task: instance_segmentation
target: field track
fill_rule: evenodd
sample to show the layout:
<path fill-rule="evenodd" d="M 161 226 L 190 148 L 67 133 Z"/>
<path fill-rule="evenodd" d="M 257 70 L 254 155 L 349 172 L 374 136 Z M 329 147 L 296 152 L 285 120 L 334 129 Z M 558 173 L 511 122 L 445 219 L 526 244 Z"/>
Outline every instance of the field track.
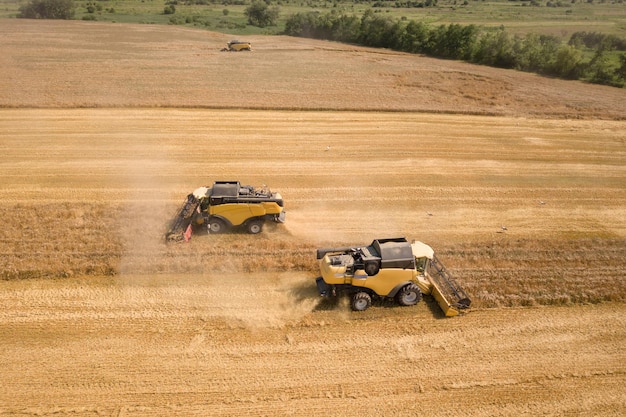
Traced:
<path fill-rule="evenodd" d="M 299 39 L 255 37 L 252 45 L 264 45 L 248 55 L 218 53 L 228 36 L 178 28 L 3 20 L 2 25 L 0 100 L 0 278 L 0 416 L 61 415 L 162 416 L 181 415 L 491 416 L 550 415 L 619 416 L 626 414 L 624 346 L 626 339 L 626 206 L 626 95 L 624 91 L 400 54 Z M 379 303 L 360 315 L 343 305 L 321 304 L 314 290 L 316 246 L 368 243 L 372 238 L 403 235 L 430 243 L 472 297 L 475 309 L 467 315 L 445 320 L 430 299 L 410 309 Z M 287 224 L 267 228 L 260 236 L 196 234 L 188 244 L 166 245 L 162 237 L 168 221 L 188 193 L 217 179 L 236 179 L 251 185 L 266 184 L 283 194 L 287 208 Z"/>

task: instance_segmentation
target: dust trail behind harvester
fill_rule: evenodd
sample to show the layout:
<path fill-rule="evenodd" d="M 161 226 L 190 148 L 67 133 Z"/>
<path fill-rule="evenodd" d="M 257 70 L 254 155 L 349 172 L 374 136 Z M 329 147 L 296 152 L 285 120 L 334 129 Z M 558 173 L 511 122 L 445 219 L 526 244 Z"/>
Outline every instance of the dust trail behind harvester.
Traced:
<path fill-rule="evenodd" d="M 237 252 L 238 247 L 244 251 L 248 244 L 240 241 L 253 238 L 262 240 L 262 236 L 234 235 L 194 235 L 191 242 L 165 242 L 163 235 L 174 213 L 157 178 L 151 174 L 158 171 L 167 162 L 152 160 L 130 166 L 128 173 L 136 191 L 124 211 L 124 218 L 120 220 L 120 230 L 124 247 L 124 253 L 118 268 L 120 274 L 118 280 L 123 296 L 133 298 L 138 293 L 150 298 L 147 309 L 154 310 L 154 314 L 168 314 L 184 306 L 189 307 L 210 326 L 217 321 L 236 327 L 255 328 L 277 328 L 297 321 L 313 310 L 319 301 L 312 276 L 303 272 L 246 272 L 246 261 L 249 257 Z M 224 245 L 224 251 L 215 246 Z"/>
<path fill-rule="evenodd" d="M 251 274 L 224 274 L 210 277 L 210 284 L 202 289 L 206 295 L 204 311 L 211 317 L 218 317 L 233 325 L 242 325 L 250 329 L 261 328 L 277 328 L 296 323 L 307 314 L 313 311 L 319 300 L 310 276 L 305 273 L 255 273 Z"/>
<path fill-rule="evenodd" d="M 191 273 L 189 274 L 177 274 L 143 275 L 127 274 L 122 276 L 118 287 L 120 291 L 119 295 L 128 305 L 141 309 L 136 313 L 145 316 L 175 316 L 184 311 L 193 314 L 186 319 L 199 319 L 205 329 L 217 327 L 242 328 L 252 330 L 283 327 L 296 324 L 315 309 L 319 301 L 312 279 L 305 273 L 294 274 L 258 273 L 237 274 L 233 273 Z"/>
<path fill-rule="evenodd" d="M 126 170 L 126 174 L 132 191 L 124 208 L 123 218 L 119 220 L 119 231 L 124 248 L 123 254 L 118 267 L 120 275 L 151 272 L 150 265 L 157 259 L 164 255 L 165 246 L 162 241 L 163 229 L 167 222 L 169 216 L 165 188 L 160 181 L 159 172 L 169 172 L 167 168 L 168 162 L 164 155 L 159 155 L 160 150 L 142 149 L 144 155 L 147 151 L 150 155 L 143 159 L 129 160 Z"/>

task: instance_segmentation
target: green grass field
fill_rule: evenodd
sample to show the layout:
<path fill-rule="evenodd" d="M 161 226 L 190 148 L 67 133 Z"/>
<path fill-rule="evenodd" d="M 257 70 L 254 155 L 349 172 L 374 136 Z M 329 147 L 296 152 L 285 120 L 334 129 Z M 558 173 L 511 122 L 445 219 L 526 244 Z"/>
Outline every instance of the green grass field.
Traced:
<path fill-rule="evenodd" d="M 186 4 L 179 0 L 174 14 L 164 14 L 166 2 L 162 0 L 104 0 L 100 1 L 75 1 L 76 7 L 75 19 L 93 19 L 100 21 L 131 23 L 173 24 L 204 28 L 208 30 L 240 35 L 253 34 L 279 34 L 284 28 L 286 19 L 294 13 L 315 10 L 325 13 L 332 11 L 360 15 L 368 9 L 397 18 L 421 21 L 436 25 L 453 23 L 472 24 L 494 27 L 504 26 L 509 32 L 522 34 L 529 33 L 548 34 L 568 38 L 576 31 L 593 31 L 620 36 L 626 36 L 626 3 L 619 1 L 576 0 L 572 1 L 539 0 L 534 7 L 530 1 L 493 0 L 489 1 L 463 0 L 441 0 L 433 7 L 395 7 L 402 2 L 386 1 L 356 3 L 348 1 L 292 0 L 272 1 L 271 6 L 279 6 L 280 14 L 278 24 L 270 27 L 260 28 L 248 25 L 244 11 L 251 1 L 245 0 L 245 4 L 238 5 L 219 2 L 204 4 Z M 13 18 L 17 16 L 21 5 L 26 4 L 28 0 L 0 0 L 0 18 Z M 92 14 L 86 10 L 91 4 L 95 9 Z M 373 7 L 376 2 L 381 7 Z"/>

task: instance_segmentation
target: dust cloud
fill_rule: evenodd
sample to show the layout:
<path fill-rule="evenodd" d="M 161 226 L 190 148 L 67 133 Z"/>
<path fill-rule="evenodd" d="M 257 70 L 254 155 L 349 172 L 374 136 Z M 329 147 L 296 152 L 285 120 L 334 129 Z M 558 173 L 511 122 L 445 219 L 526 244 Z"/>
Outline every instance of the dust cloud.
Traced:
<path fill-rule="evenodd" d="M 173 213 L 168 213 L 167 194 L 166 189 L 160 179 L 159 172 L 169 172 L 171 163 L 161 149 L 156 146 L 142 146 L 138 144 L 132 147 L 130 154 L 138 156 L 124 161 L 128 187 L 131 191 L 123 211 L 123 217 L 120 221 L 119 231 L 124 245 L 124 252 L 119 264 L 118 269 L 121 275 L 142 273 L 145 261 L 157 257 L 162 257 L 165 247 L 163 240 L 163 235 L 168 222 Z"/>
<path fill-rule="evenodd" d="M 250 329 L 269 328 L 278 328 L 297 322 L 307 314 L 313 311 L 319 301 L 319 296 L 316 294 L 314 280 L 306 273 L 286 273 L 282 274 L 264 273 L 233 275 L 224 274 L 213 278 L 210 285 L 205 288 L 207 296 L 209 300 L 206 307 L 211 316 L 221 317 L 229 322 L 238 323 Z"/>
<path fill-rule="evenodd" d="M 205 274 L 128 274 L 120 276 L 117 281 L 120 299 L 116 302 L 131 306 L 139 314 L 145 316 L 166 316 L 177 315 L 179 311 L 192 311 L 195 317 L 207 323 L 225 323 L 228 328 L 245 328 L 250 330 L 272 328 L 280 328 L 298 323 L 303 317 L 315 310 L 320 301 L 313 278 L 304 273 L 297 274 L 253 273 L 244 274 L 222 273 L 207 273 Z"/>
<path fill-rule="evenodd" d="M 133 302 L 140 298 L 146 298 L 143 307 L 149 315 L 158 305 L 163 311 L 154 314 L 166 314 L 182 307 L 196 311 L 198 316 L 208 322 L 219 320 L 235 327 L 258 328 L 278 328 L 298 320 L 313 310 L 319 301 L 313 276 L 306 273 L 276 272 L 246 272 L 247 263 L 253 261 L 244 255 L 247 249 L 240 247 L 249 236 L 210 236 L 200 233 L 194 234 L 191 243 L 166 243 L 164 237 L 168 222 L 175 213 L 168 202 L 165 188 L 159 181 L 158 172 L 171 170 L 167 158 L 156 150 L 143 149 L 143 153 L 149 153 L 145 159 L 128 161 L 126 172 L 132 193 L 125 205 L 119 227 L 124 249 L 118 268 L 116 282 L 122 293 L 121 297 Z M 218 245 L 229 246 L 223 253 L 219 250 Z"/>

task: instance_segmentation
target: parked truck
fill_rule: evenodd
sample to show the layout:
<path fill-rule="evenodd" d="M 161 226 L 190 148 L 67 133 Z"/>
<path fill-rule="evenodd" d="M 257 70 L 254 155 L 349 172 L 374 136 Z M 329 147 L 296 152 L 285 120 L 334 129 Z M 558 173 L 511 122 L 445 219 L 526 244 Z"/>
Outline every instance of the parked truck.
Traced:
<path fill-rule="evenodd" d="M 317 249 L 317 255 L 321 276 L 315 279 L 320 296 L 328 297 L 349 296 L 352 311 L 363 311 L 370 307 L 373 299 L 392 299 L 402 306 L 415 305 L 422 299 L 422 295 L 432 295 L 446 316 L 455 316 L 470 309 L 471 300 L 435 255 L 431 247 L 415 240 L 412 244 L 403 238 L 375 239 L 370 245 Z"/>
<path fill-rule="evenodd" d="M 205 227 L 209 233 L 223 233 L 235 228 L 242 229 L 252 234 L 260 233 L 266 220 L 284 224 L 286 216 L 282 196 L 276 192 L 272 192 L 267 186 L 257 187 L 246 185 L 241 185 L 239 181 L 217 181 L 210 187 L 200 187 L 188 196 L 174 217 L 166 234 L 166 241 L 176 241 L 189 240 L 194 230 L 199 227 Z"/>

